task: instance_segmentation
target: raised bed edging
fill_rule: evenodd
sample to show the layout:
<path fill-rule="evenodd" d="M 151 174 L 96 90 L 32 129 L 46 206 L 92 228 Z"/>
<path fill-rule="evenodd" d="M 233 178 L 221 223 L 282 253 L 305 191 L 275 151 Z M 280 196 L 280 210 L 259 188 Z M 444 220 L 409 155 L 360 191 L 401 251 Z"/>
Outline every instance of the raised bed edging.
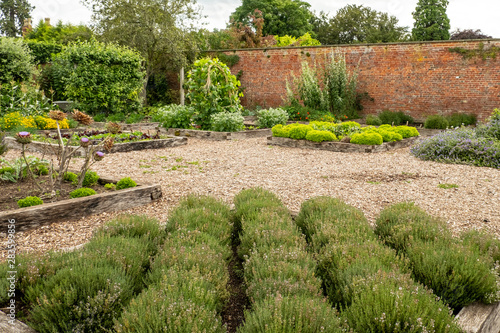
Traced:
<path fill-rule="evenodd" d="M 157 200 L 163 196 L 160 184 L 138 184 L 136 187 L 78 198 L 59 201 L 40 205 L 0 212 L 0 231 L 6 232 L 10 220 L 15 219 L 15 225 L 16 231 L 21 231 L 63 220 L 73 220 L 86 216 L 129 209 L 135 207 L 145 205 Z M 116 180 L 100 178 L 98 182 L 102 184 L 111 183 L 116 183 Z"/>
<path fill-rule="evenodd" d="M 296 148 L 304 148 L 324 150 L 335 152 L 358 153 L 371 153 L 382 152 L 407 147 L 414 143 L 418 137 L 414 137 L 395 142 L 387 142 L 380 145 L 362 145 L 347 143 L 326 141 L 321 143 L 305 140 L 298 140 L 287 138 L 271 136 L 267 138 L 267 145 L 271 145 Z"/>
<path fill-rule="evenodd" d="M 218 140 L 216 141 L 231 140 L 244 139 L 262 137 L 267 137 L 272 133 L 270 129 L 263 129 L 251 130 L 236 132 L 222 132 L 208 131 L 185 129 L 174 128 L 170 128 L 166 130 L 168 135 L 199 138 L 199 139 Z"/>
<path fill-rule="evenodd" d="M 157 149 L 187 145 L 187 137 L 171 137 L 173 138 L 153 140 L 135 141 L 123 143 L 115 143 L 109 153 L 125 152 L 148 149 Z M 57 151 L 60 145 L 34 141 L 26 146 L 26 150 L 32 152 L 47 153 L 51 151 Z M 21 149 L 21 145 L 14 138 L 6 137 L 7 148 L 17 149 Z M 82 156 L 83 152 L 79 146 L 69 146 L 69 149 L 76 150 L 75 156 Z"/>

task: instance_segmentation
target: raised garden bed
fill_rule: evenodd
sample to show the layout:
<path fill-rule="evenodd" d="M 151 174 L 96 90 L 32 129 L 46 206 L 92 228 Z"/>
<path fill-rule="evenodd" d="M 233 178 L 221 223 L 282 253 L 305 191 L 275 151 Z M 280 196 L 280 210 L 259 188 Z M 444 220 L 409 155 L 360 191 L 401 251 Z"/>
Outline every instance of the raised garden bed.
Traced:
<path fill-rule="evenodd" d="M 166 133 L 173 136 L 192 137 L 202 139 L 214 140 L 219 141 L 228 140 L 249 139 L 247 138 L 266 137 L 271 135 L 271 129 L 265 129 L 247 130 L 236 132 L 223 132 L 207 131 L 187 129 L 169 128 Z"/>
<path fill-rule="evenodd" d="M 161 139 L 138 141 L 114 144 L 112 148 L 108 153 L 125 152 L 148 149 L 157 149 L 187 145 L 187 137 L 171 137 L 166 139 Z M 58 148 L 58 144 L 52 144 L 34 141 L 26 146 L 26 151 L 35 152 L 46 153 Z M 8 147 L 14 149 L 21 149 L 21 145 L 13 138 L 7 137 L 4 139 L 6 142 Z M 81 149 L 79 146 L 69 146 L 70 149 Z M 82 152 L 77 151 L 74 156 L 82 156 Z"/>
<path fill-rule="evenodd" d="M 148 204 L 159 199 L 162 195 L 161 186 L 157 184 L 139 184 L 135 187 L 121 190 L 105 192 L 85 197 L 63 200 L 30 207 L 9 210 L 0 212 L 0 231 L 6 231 L 9 220 L 15 219 L 16 223 L 16 230 L 20 231 L 62 220 L 67 220 L 78 219 L 85 216 L 128 209 L 138 206 Z M 109 183 L 115 183 L 118 181 L 104 178 L 100 178 L 98 182 L 102 185 Z"/>
<path fill-rule="evenodd" d="M 336 152 L 361 153 L 371 153 L 382 152 L 407 147 L 413 144 L 417 139 L 417 137 L 408 138 L 400 141 L 392 142 L 386 142 L 381 145 L 364 145 L 329 141 L 319 142 L 321 143 L 305 140 L 298 140 L 287 138 L 271 136 L 267 138 L 267 145 L 271 145 L 296 148 L 304 148 L 326 150 Z"/>

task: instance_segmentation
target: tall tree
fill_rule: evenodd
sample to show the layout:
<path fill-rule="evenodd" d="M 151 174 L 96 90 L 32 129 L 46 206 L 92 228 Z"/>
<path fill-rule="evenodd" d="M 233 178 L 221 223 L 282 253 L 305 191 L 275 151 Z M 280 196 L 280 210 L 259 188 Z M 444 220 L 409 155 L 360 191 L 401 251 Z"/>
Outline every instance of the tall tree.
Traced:
<path fill-rule="evenodd" d="M 335 16 L 330 17 L 322 11 L 313 21 L 314 31 L 321 44 L 336 44 L 369 43 L 394 42 L 408 39 L 408 27 L 402 27 L 398 26 L 398 19 L 394 16 L 390 16 L 386 13 L 380 12 L 361 5 L 348 5 L 339 9 Z"/>
<path fill-rule="evenodd" d="M 151 75 L 166 70 L 176 70 L 187 63 L 188 59 L 192 59 L 196 50 L 196 44 L 195 35 L 191 33 L 194 29 L 194 23 L 201 18 L 200 11 L 194 0 L 82 0 L 87 6 L 93 10 L 93 27 L 105 42 L 116 42 L 120 44 L 129 46 L 138 50 L 146 60 L 146 83 Z"/>
<path fill-rule="evenodd" d="M 30 4 L 27 0 L 0 0 L 0 34 L 10 37 L 16 37 L 22 35 L 22 29 L 25 19 L 30 17 L 31 13 L 35 7 Z"/>
<path fill-rule="evenodd" d="M 313 30 L 310 21 L 313 15 L 309 9 L 310 4 L 306 2 L 298 0 L 242 0 L 242 5 L 236 8 L 235 12 L 231 16 L 231 21 L 235 23 L 241 23 L 246 26 L 249 24 L 252 19 L 251 17 L 256 9 L 261 10 L 264 21 L 264 24 L 262 32 L 264 36 L 271 35 L 288 35 L 298 37 Z"/>
<path fill-rule="evenodd" d="M 419 0 L 416 7 L 415 12 L 412 13 L 414 20 L 414 26 L 412 30 L 412 39 L 416 41 L 447 40 L 450 38 L 450 21 L 446 13 L 448 4 L 448 0 Z"/>

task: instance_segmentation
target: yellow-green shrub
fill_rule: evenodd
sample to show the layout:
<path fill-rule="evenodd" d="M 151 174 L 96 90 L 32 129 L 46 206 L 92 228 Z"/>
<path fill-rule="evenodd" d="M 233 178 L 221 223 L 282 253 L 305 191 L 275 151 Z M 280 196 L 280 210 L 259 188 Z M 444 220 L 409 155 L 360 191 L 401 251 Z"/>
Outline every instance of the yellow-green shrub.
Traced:
<path fill-rule="evenodd" d="M 362 133 L 356 133 L 352 135 L 351 140 L 350 142 L 355 144 L 372 145 L 380 145 L 383 143 L 383 139 L 381 135 L 377 133 L 373 132 L 364 132 Z"/>
<path fill-rule="evenodd" d="M 297 124 L 297 125 L 292 127 L 289 131 L 289 137 L 293 139 L 301 140 L 306 138 L 308 132 L 314 129 L 309 125 Z"/>
<path fill-rule="evenodd" d="M 328 131 L 322 130 L 324 131 L 316 130 L 312 130 L 308 132 L 306 136 L 306 140 L 317 142 L 330 141 L 336 141 L 337 137 L 332 133 Z"/>

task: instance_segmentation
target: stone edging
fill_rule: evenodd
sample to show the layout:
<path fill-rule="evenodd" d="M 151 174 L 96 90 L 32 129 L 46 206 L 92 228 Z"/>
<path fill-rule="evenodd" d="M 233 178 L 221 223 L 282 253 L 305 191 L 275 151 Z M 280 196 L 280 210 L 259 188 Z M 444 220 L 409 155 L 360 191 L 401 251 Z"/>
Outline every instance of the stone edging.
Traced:
<path fill-rule="evenodd" d="M 126 152 L 147 149 L 157 149 L 187 145 L 187 137 L 173 137 L 167 139 L 149 140 L 137 141 L 122 143 L 117 143 L 113 145 L 113 147 L 109 153 Z M 34 141 L 26 146 L 26 150 L 31 152 L 48 153 L 55 151 L 59 148 L 60 145 Z M 14 138 L 6 137 L 5 140 L 7 144 L 8 148 L 17 149 L 21 149 L 21 145 Z M 82 148 L 75 146 L 69 146 L 71 150 L 75 149 L 79 150 Z M 74 156 L 82 156 L 82 152 L 77 151 Z"/>
<path fill-rule="evenodd" d="M 163 196 L 160 184 L 138 184 L 136 187 L 120 190 L 97 194 L 91 196 L 64 200 L 35 206 L 0 212 L 0 231 L 6 232 L 9 220 L 15 219 L 15 223 L 16 231 L 21 231 L 63 220 L 74 220 L 86 216 L 109 212 L 124 210 L 139 206 L 145 205 L 157 200 Z M 98 182 L 102 184 L 109 183 L 116 183 L 116 180 L 100 178 Z"/>
<path fill-rule="evenodd" d="M 361 153 L 371 153 L 382 152 L 407 147 L 414 143 L 418 137 L 414 137 L 395 142 L 387 142 L 380 145 L 363 145 L 339 142 L 326 141 L 319 143 L 306 140 L 297 140 L 288 138 L 276 137 L 271 136 L 267 138 L 267 145 L 271 145 L 296 148 L 304 148 L 326 150 L 334 152 Z"/>
<path fill-rule="evenodd" d="M 229 140 L 246 139 L 250 138 L 265 137 L 271 135 L 271 129 L 260 129 L 243 131 L 235 132 L 223 132 L 207 131 L 187 129 L 169 128 L 166 134 L 175 136 L 190 137 L 202 139 L 214 140 L 218 141 Z"/>

